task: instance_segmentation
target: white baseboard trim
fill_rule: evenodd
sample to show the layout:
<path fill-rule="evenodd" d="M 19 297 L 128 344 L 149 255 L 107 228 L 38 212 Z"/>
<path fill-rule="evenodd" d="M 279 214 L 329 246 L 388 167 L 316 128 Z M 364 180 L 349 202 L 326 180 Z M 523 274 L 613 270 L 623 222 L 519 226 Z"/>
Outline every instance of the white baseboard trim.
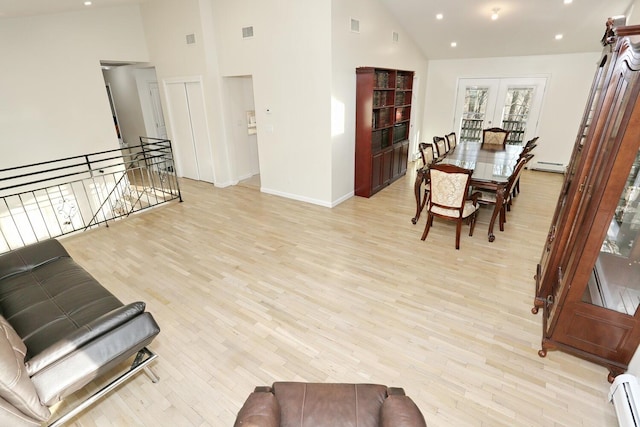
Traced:
<path fill-rule="evenodd" d="M 260 191 L 264 193 L 278 196 L 283 197 L 290 199 L 304 202 L 329 208 L 333 208 L 344 201 L 354 196 L 354 192 L 351 192 L 334 201 L 330 202 L 325 201 L 302 196 L 262 187 Z"/>

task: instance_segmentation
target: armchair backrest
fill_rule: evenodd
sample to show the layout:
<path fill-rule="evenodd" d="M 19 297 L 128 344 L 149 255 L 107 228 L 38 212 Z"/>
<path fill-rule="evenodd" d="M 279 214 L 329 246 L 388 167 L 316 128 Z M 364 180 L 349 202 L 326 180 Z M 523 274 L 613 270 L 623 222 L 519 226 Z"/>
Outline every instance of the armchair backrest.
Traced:
<path fill-rule="evenodd" d="M 435 158 L 433 145 L 428 143 L 421 142 L 419 145 L 420 153 L 422 158 L 423 164 L 423 166 L 428 166 L 433 162 Z"/>
<path fill-rule="evenodd" d="M 447 153 L 448 149 L 446 138 L 437 136 L 434 136 L 433 139 L 434 146 L 436 147 L 437 151 L 437 157 L 442 157 Z"/>
<path fill-rule="evenodd" d="M 467 197 L 471 176 L 474 171 L 453 165 L 434 165 L 430 170 L 431 187 L 430 196 L 430 207 L 439 207 L 447 209 L 459 209 L 461 214 Z"/>
<path fill-rule="evenodd" d="M 47 406 L 41 403 L 35 387 L 26 371 L 24 360 L 26 353 L 26 347 L 13 328 L 4 318 L 0 316 L 0 425 L 10 425 L 15 426 L 20 420 L 24 421 L 24 425 L 38 425 L 50 417 L 50 412 Z"/>
<path fill-rule="evenodd" d="M 448 133 L 450 134 L 445 135 L 445 137 L 448 143 L 449 149 L 449 150 L 453 150 L 456 146 L 457 144 L 457 140 L 455 132 Z"/>
<path fill-rule="evenodd" d="M 495 127 L 494 128 L 484 129 L 483 132 L 482 146 L 500 147 L 504 148 L 506 144 L 506 140 L 510 131 Z"/>

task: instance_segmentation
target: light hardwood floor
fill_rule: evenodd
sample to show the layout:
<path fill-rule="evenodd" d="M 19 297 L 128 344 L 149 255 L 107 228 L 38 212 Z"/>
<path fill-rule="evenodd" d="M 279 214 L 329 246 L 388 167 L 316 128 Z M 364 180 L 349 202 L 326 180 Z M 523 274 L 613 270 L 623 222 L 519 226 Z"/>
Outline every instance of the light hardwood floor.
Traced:
<path fill-rule="evenodd" d="M 414 226 L 413 172 L 369 199 L 354 197 L 332 209 L 281 198 L 241 186 L 220 189 L 204 183 L 182 180 L 184 202 L 166 205 L 103 228 L 61 240 L 74 258 L 123 301 L 144 300 L 163 330 L 150 347 L 160 355 L 153 369 L 161 378 L 157 385 L 141 374 L 71 422 L 75 426 L 232 426 L 237 412 L 253 387 L 281 380 L 380 383 L 404 388 L 421 409 L 429 426 L 617 426 L 613 406 L 607 402 L 607 369 L 560 352 L 550 352 L 544 360 L 537 355 L 541 336 L 541 315 L 531 315 L 534 287 L 533 277 L 562 181 L 561 174 L 525 171 L 521 185 L 522 191 L 507 218 L 506 230 L 490 244 L 486 236 L 490 210 L 482 208 L 473 238 L 464 226 L 460 251 L 454 250 L 455 224 L 436 220 L 426 242 L 420 241 L 426 217 Z"/>

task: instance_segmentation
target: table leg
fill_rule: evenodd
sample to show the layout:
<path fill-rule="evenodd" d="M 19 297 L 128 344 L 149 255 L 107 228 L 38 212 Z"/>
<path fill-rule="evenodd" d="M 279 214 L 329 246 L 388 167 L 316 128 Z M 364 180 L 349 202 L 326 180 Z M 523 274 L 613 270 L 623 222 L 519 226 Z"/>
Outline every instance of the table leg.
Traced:
<path fill-rule="evenodd" d="M 493 242 L 495 240 L 495 236 L 493 232 L 495 221 L 501 212 L 504 201 L 504 194 L 505 186 L 501 184 L 496 190 L 496 202 L 489 226 L 488 234 L 488 238 L 489 242 Z M 500 223 L 501 228 L 503 223 Z"/>
<path fill-rule="evenodd" d="M 416 203 L 416 211 L 415 215 L 411 220 L 412 224 L 416 224 L 419 218 L 422 209 L 421 198 L 421 186 L 424 179 L 424 173 L 421 169 L 416 172 L 416 179 L 414 184 L 414 188 Z"/>

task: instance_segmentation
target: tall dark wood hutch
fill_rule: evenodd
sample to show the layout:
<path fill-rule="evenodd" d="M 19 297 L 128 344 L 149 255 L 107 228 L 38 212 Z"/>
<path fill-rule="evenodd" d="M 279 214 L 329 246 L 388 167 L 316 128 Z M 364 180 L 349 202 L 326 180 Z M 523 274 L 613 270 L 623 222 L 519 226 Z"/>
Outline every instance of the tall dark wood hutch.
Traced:
<path fill-rule="evenodd" d="M 398 70 L 368 67 L 358 67 L 356 71 L 357 80 L 356 93 L 356 137 L 355 160 L 355 195 L 368 198 L 402 176 L 406 174 L 408 158 L 413 76 L 414 72 Z"/>
<path fill-rule="evenodd" d="M 640 72 L 640 48 L 630 40 L 630 36 L 640 35 L 640 26 L 617 27 L 605 48 L 597 68 L 584 114 L 537 272 L 533 314 L 542 309 L 543 318 L 542 357 L 547 356 L 547 350 L 557 349 L 605 366 L 610 371 L 609 380 L 625 371 L 640 342 Z"/>

